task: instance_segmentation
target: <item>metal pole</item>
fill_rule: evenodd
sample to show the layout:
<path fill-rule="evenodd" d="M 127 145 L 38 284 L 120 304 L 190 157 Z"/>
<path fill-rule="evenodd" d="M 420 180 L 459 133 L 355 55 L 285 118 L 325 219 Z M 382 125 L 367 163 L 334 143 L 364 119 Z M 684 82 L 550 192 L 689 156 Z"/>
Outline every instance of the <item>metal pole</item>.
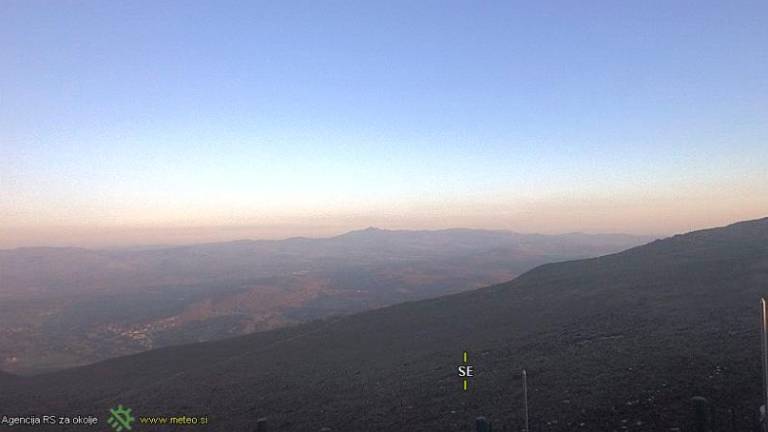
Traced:
<path fill-rule="evenodd" d="M 260 418 L 257 420 L 256 427 L 256 432 L 267 432 L 267 418 Z"/>
<path fill-rule="evenodd" d="M 490 432 L 491 429 L 490 424 L 486 418 L 481 416 L 476 418 L 476 432 Z"/>
<path fill-rule="evenodd" d="M 525 432 L 529 432 L 529 416 L 528 407 L 527 384 L 527 374 L 525 369 L 523 369 L 522 374 L 523 387 L 524 405 Z"/>
<path fill-rule="evenodd" d="M 711 426 L 712 422 L 710 404 L 706 398 L 699 396 L 697 396 L 692 398 L 694 409 L 694 432 L 712 432 Z"/>
<path fill-rule="evenodd" d="M 762 312 L 762 317 L 763 321 L 762 326 L 762 337 L 763 363 L 764 407 L 765 418 L 763 419 L 763 430 L 768 431 L 768 426 L 766 420 L 768 417 L 768 305 L 765 298 L 761 298 Z"/>

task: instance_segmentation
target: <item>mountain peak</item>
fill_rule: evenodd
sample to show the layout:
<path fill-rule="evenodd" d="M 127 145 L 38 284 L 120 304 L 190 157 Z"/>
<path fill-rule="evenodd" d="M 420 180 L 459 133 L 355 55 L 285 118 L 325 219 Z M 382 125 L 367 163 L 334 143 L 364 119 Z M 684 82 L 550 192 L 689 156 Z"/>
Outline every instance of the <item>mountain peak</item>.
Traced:
<path fill-rule="evenodd" d="M 389 232 L 391 231 L 372 226 L 363 229 L 353 230 L 337 236 L 337 238 L 342 238 L 362 236 L 366 236 L 380 234 Z"/>

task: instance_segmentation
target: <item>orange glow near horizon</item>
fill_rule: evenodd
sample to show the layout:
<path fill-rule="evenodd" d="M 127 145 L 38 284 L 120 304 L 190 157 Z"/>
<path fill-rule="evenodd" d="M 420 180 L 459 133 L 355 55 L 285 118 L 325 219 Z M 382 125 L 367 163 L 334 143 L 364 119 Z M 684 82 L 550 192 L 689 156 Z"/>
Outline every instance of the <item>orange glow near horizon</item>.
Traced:
<path fill-rule="evenodd" d="M 702 198 L 689 200 L 661 199 L 649 200 L 644 203 L 628 200 L 563 200 L 555 202 L 540 201 L 505 205 L 501 203 L 470 203 L 463 205 L 417 205 L 374 209 L 368 212 L 318 212 L 314 215 L 300 212 L 271 217 L 225 216 L 192 217 L 136 223 L 125 220 L 96 222 L 84 218 L 85 223 L 39 224 L 32 223 L 12 225 L 6 224 L 0 229 L 0 248 L 37 246 L 116 247 L 142 245 L 173 245 L 248 239 L 282 239 L 296 236 L 325 237 L 371 226 L 387 229 L 438 229 L 461 228 L 496 229 L 521 232 L 554 234 L 567 232 L 622 233 L 663 236 L 768 216 L 768 198 L 750 201 L 735 195 L 728 198 L 721 196 L 716 207 L 711 200 Z"/>

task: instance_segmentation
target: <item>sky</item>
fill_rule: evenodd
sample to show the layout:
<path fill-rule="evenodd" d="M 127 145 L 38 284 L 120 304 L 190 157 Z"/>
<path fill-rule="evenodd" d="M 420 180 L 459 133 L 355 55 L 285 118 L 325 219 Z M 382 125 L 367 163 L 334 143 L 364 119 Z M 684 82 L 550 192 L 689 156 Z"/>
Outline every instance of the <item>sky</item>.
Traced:
<path fill-rule="evenodd" d="M 750 1 L 387 1 L 383 2 L 337 1 L 63 1 L 0 0 L 0 248 L 41 245 L 95 246 L 329 235 L 363 227 L 430 229 L 457 227 L 507 229 L 523 232 L 621 232 L 663 235 L 768 216 L 768 1 Z"/>

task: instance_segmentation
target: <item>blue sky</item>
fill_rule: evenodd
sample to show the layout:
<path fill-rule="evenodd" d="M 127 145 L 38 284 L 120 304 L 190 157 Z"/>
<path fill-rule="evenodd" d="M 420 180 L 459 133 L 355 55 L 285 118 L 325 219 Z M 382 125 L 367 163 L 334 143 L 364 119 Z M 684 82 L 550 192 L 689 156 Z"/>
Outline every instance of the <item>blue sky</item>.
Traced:
<path fill-rule="evenodd" d="M 768 2 L 757 1 L 359 2 L 309 1 L 305 2 L 43 1 L 0 1 L 0 218 L 12 245 L 43 242 L 27 232 L 78 231 L 67 240 L 75 243 L 93 229 L 228 226 L 274 227 L 285 223 L 302 234 L 372 225 L 421 228 L 469 226 L 536 231 L 616 231 L 664 233 L 768 215 Z"/>

